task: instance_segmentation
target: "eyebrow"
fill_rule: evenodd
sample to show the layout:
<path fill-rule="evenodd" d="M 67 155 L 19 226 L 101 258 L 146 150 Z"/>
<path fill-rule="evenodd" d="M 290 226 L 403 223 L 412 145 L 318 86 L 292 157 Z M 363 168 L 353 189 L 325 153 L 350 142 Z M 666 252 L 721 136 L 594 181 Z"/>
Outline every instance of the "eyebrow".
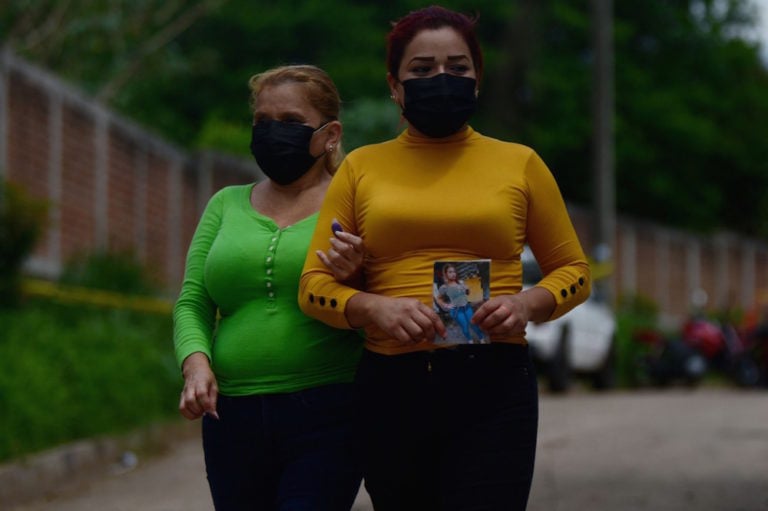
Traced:
<path fill-rule="evenodd" d="M 269 115 L 265 112 L 257 109 L 254 113 L 254 117 L 265 116 L 277 120 L 282 119 L 288 117 L 294 117 L 301 120 L 302 122 L 306 122 L 307 118 L 303 112 L 299 110 L 287 110 L 279 112 L 275 116 Z"/>
<path fill-rule="evenodd" d="M 427 56 L 417 56 L 413 57 L 409 63 L 416 61 L 423 61 L 432 62 L 436 60 L 435 57 L 431 56 L 427 57 Z M 447 58 L 448 61 L 456 61 L 465 59 L 469 60 L 468 56 L 462 54 L 460 55 L 449 55 Z"/>

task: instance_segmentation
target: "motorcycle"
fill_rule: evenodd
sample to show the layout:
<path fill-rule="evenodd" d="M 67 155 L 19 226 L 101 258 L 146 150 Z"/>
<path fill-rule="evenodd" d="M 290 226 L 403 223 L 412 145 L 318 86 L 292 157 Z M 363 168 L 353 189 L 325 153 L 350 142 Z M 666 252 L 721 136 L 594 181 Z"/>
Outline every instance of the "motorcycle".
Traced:
<path fill-rule="evenodd" d="M 758 365 L 754 358 L 748 342 L 732 323 L 719 321 L 702 316 L 692 316 L 683 325 L 681 337 L 683 343 L 700 353 L 706 360 L 709 366 L 725 375 L 740 387 L 753 387 L 758 385 L 761 377 Z"/>
<path fill-rule="evenodd" d="M 743 335 L 747 343 L 748 349 L 756 363 L 759 371 L 758 385 L 768 388 L 768 321 L 755 325 L 744 330 Z"/>
<path fill-rule="evenodd" d="M 642 354 L 637 359 L 638 380 L 647 382 L 656 386 L 663 387 L 680 383 L 688 387 L 694 387 L 698 385 L 707 372 L 708 366 L 705 357 L 678 337 L 669 337 L 656 330 L 644 329 L 633 333 L 633 341 L 645 347 Z"/>

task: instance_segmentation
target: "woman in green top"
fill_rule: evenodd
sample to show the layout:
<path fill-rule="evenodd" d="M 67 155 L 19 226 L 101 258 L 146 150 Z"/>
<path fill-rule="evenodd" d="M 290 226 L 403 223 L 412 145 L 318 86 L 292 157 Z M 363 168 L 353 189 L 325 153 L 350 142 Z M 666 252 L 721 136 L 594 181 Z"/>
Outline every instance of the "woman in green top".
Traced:
<path fill-rule="evenodd" d="M 298 281 L 326 188 L 343 156 L 340 145 L 342 130 L 339 118 L 340 99 L 336 87 L 325 72 L 313 66 L 283 66 L 250 78 L 253 119 L 251 151 L 267 179 L 257 184 L 225 187 L 209 199 L 189 248 L 183 285 L 174 312 L 174 338 L 176 355 L 185 380 L 179 407 L 187 419 L 203 418 L 203 443 L 209 486 L 216 510 L 275 509 L 341 510 L 352 507 L 361 479 L 356 458 L 352 424 L 355 395 L 351 384 L 363 344 L 355 332 L 337 330 L 304 315 L 297 305 Z M 349 279 L 362 262 L 361 238 L 326 227 L 333 245 L 327 253 L 317 254 L 340 280 Z"/>

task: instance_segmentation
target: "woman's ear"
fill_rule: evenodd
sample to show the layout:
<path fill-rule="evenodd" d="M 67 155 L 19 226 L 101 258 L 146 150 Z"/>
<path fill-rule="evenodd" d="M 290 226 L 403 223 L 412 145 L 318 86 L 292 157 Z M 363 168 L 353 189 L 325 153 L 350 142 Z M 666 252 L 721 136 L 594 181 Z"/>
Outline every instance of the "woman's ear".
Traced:
<path fill-rule="evenodd" d="M 330 121 L 326 128 L 327 137 L 325 144 L 325 150 L 329 152 L 333 152 L 333 150 L 337 148 L 341 141 L 343 133 L 343 129 L 342 124 L 337 120 L 333 120 L 335 121 Z"/>
<path fill-rule="evenodd" d="M 388 72 L 386 76 L 387 81 L 389 86 L 391 95 L 390 96 L 393 101 L 399 105 L 400 104 L 397 90 L 398 80 L 394 77 Z"/>

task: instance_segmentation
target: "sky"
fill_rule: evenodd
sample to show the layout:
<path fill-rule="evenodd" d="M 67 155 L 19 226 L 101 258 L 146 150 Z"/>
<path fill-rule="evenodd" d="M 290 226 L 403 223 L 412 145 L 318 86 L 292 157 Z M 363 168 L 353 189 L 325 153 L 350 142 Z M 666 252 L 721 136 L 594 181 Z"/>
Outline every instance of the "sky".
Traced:
<path fill-rule="evenodd" d="M 757 28 L 757 36 L 761 42 L 763 60 L 768 64 L 768 0 L 751 0 L 758 6 L 760 18 Z"/>

